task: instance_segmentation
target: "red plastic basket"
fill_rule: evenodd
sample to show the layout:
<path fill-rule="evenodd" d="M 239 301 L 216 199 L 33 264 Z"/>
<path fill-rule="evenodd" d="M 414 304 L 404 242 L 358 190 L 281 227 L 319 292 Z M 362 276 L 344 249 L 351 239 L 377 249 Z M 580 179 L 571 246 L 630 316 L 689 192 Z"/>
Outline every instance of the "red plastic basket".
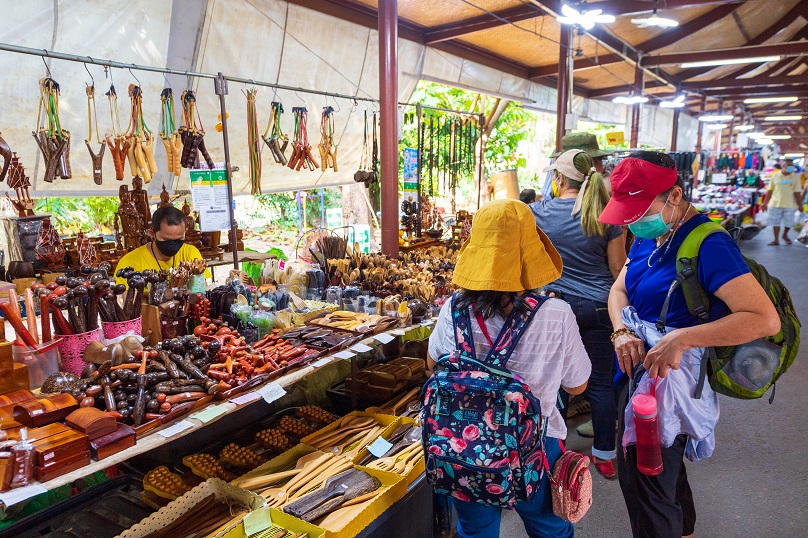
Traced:
<path fill-rule="evenodd" d="M 86 364 L 83 359 L 84 352 L 91 342 L 100 340 L 100 328 L 95 330 L 78 334 L 61 336 L 61 340 L 58 346 L 61 354 L 63 367 L 64 371 L 80 376 Z"/>
<path fill-rule="evenodd" d="M 122 322 L 101 322 L 101 326 L 105 340 L 113 339 L 131 332 L 133 334 L 140 337 L 142 330 L 142 317 L 138 317 L 134 319 Z"/>

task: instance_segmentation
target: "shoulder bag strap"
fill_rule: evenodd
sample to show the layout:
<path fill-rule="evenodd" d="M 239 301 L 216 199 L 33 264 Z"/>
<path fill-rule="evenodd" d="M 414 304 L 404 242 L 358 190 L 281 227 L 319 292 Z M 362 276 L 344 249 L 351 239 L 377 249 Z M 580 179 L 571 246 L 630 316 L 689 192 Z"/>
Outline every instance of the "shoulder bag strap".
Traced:
<path fill-rule="evenodd" d="M 450 315 L 452 316 L 454 335 L 456 347 L 458 351 L 466 353 L 470 358 L 476 360 L 476 354 L 471 325 L 471 318 L 469 308 L 459 310 L 455 308 L 455 301 L 458 294 L 454 294 L 451 299 Z M 466 346 L 462 346 L 458 340 L 458 335 L 462 335 Z"/>
<path fill-rule="evenodd" d="M 513 352 L 524 333 L 524 329 L 528 326 L 542 305 L 549 297 L 532 294 L 525 295 L 526 309 L 514 309 L 511 313 L 486 357 L 484 362 L 500 368 L 505 368 Z"/>

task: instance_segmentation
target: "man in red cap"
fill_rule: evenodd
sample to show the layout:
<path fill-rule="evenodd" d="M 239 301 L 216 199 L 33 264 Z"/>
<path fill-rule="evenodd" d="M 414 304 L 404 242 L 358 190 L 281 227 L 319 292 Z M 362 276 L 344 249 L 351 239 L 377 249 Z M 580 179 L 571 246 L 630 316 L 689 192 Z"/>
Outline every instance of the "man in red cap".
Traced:
<path fill-rule="evenodd" d="M 619 432 L 624 450 L 617 449 L 618 474 L 635 537 L 675 538 L 692 536 L 697 515 L 683 460 L 684 456 L 693 461 L 709 457 L 714 449 L 714 432 L 719 413 L 717 396 L 706 383 L 700 398 L 694 398 L 704 348 L 711 346 L 735 346 L 777 333 L 781 329 L 777 313 L 768 297 L 751 273 L 737 246 L 727 233 L 713 233 L 703 240 L 696 272 L 699 283 L 709 298 L 708 320 L 702 324 L 689 310 L 680 287 L 670 292 L 677 275 L 677 253 L 687 235 L 708 219 L 684 199 L 682 184 L 672 157 L 662 153 L 639 151 L 620 162 L 611 175 L 612 197 L 600 218 L 603 223 L 627 226 L 637 238 L 628 256 L 628 261 L 611 289 L 608 306 L 613 328 L 612 338 L 620 369 L 629 376 L 621 386 L 618 413 L 620 420 Z M 656 394 L 663 470 L 657 475 L 649 476 L 639 471 L 637 464 L 637 432 L 634 425 L 631 397 L 636 394 Z M 669 294 L 664 332 L 656 327 Z"/>

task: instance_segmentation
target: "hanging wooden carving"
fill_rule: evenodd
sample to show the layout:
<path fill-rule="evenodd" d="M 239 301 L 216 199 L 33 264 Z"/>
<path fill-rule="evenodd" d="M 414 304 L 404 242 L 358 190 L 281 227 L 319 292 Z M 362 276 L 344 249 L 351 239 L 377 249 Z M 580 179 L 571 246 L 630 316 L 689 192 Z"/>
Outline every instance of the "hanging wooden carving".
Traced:
<path fill-rule="evenodd" d="M 185 168 L 198 168 L 199 158 L 200 151 L 204 158 L 209 169 L 213 169 L 215 165 L 212 159 L 206 149 L 204 141 L 204 129 L 198 111 L 196 104 L 195 92 L 186 89 L 181 98 L 183 111 L 183 127 L 180 127 L 179 131 L 182 141 L 183 149 L 181 155 L 181 166 Z"/>
<path fill-rule="evenodd" d="M 44 78 L 40 84 L 40 103 L 38 123 L 42 117 L 43 111 L 47 122 L 47 128 L 40 126 L 38 131 L 32 133 L 41 151 L 45 161 L 45 170 L 44 181 L 52 183 L 57 175 L 64 180 L 72 177 L 69 159 L 70 139 L 70 132 L 63 129 L 59 116 L 59 84 L 51 78 Z"/>
<path fill-rule="evenodd" d="M 96 249 L 82 231 L 79 230 L 76 243 L 79 260 L 80 265 L 96 265 L 98 262 L 98 257 Z"/>
<path fill-rule="evenodd" d="M 166 152 L 169 172 L 175 179 L 179 178 L 182 166 L 180 162 L 182 151 L 182 140 L 176 128 L 173 91 L 171 88 L 165 88 L 161 93 L 162 106 L 160 135 Z"/>
<path fill-rule="evenodd" d="M 118 111 L 117 95 L 114 85 L 111 84 L 109 90 L 106 94 L 109 102 L 112 127 L 112 134 L 106 134 L 106 141 L 113 159 L 115 171 L 116 180 L 121 181 L 124 179 L 124 167 L 129 148 L 129 143 L 125 137 L 120 126 L 120 121 Z"/>
<path fill-rule="evenodd" d="M 131 102 L 131 115 L 129 128 L 126 135 L 129 145 L 127 156 L 132 176 L 140 176 L 148 184 L 158 169 L 154 155 L 154 136 L 146 124 L 143 116 L 142 105 L 142 91 L 140 87 L 130 83 L 129 94 Z"/>
<path fill-rule="evenodd" d="M 13 153 L 10 162 L 7 175 L 9 188 L 15 189 L 17 200 L 12 200 L 6 192 L 6 197 L 17 211 L 20 217 L 30 216 L 34 215 L 33 209 L 36 202 L 30 198 L 29 189 L 31 185 L 30 178 L 26 175 L 24 167 L 15 153 Z"/>
<path fill-rule="evenodd" d="M 98 124 L 97 112 L 93 85 L 86 86 L 88 117 L 88 137 L 84 142 L 90 154 L 93 168 L 93 178 L 96 185 L 102 185 L 102 172 L 103 158 L 106 147 L 106 141 L 101 140 Z M 93 137 L 93 121 L 95 125 L 96 142 L 101 146 L 97 154 L 93 150 L 91 145 Z"/>
<path fill-rule="evenodd" d="M 321 158 L 322 168 L 324 172 L 329 168 L 333 169 L 334 173 L 338 171 L 337 158 L 337 146 L 334 140 L 335 123 L 334 116 L 335 112 L 332 107 L 328 106 L 323 108 L 320 131 L 321 133 L 321 138 L 318 146 Z"/>

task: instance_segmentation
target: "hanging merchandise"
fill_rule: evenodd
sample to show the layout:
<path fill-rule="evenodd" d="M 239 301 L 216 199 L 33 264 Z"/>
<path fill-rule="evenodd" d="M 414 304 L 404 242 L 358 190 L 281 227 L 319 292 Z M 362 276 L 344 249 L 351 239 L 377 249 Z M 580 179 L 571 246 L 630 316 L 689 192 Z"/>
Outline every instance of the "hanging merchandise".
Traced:
<path fill-rule="evenodd" d="M 184 126 L 178 129 L 182 140 L 183 150 L 181 156 L 181 166 L 185 168 L 199 168 L 199 153 L 201 152 L 209 169 L 213 169 L 215 165 L 212 159 L 206 149 L 203 137 L 205 133 L 196 105 L 195 92 L 187 89 L 181 96 L 183 112 L 183 118 Z M 197 128 L 197 119 L 199 125 Z"/>
<path fill-rule="evenodd" d="M 334 116 L 335 112 L 332 107 L 328 106 L 323 108 L 321 119 L 321 138 L 318 146 L 320 153 L 323 171 L 331 168 L 336 172 L 338 171 L 337 158 L 337 147 L 334 141 Z"/>
<path fill-rule="evenodd" d="M 29 188 L 31 185 L 30 178 L 26 175 L 24 167 L 21 163 L 16 153 L 13 153 L 8 170 L 7 181 L 9 188 L 14 189 L 17 197 L 16 201 L 11 199 L 6 192 L 6 197 L 11 203 L 13 207 L 17 210 L 19 217 L 34 216 L 33 208 L 35 207 L 35 200 L 31 199 L 29 192 Z"/>
<path fill-rule="evenodd" d="M 2 183 L 6 176 L 8 171 L 9 166 L 11 162 L 12 156 L 12 152 L 6 141 L 0 135 L 0 156 L 3 156 L 4 162 L 2 169 L 0 171 L 0 183 Z"/>
<path fill-rule="evenodd" d="M 98 125 L 97 111 L 94 92 L 94 85 L 88 85 L 86 88 L 88 115 L 88 137 L 84 142 L 90 154 L 93 168 L 93 180 L 96 185 L 102 185 L 102 172 L 103 158 L 106 147 L 106 142 L 100 138 L 100 132 Z M 95 128 L 96 142 L 101 146 L 98 154 L 94 153 L 91 144 L 93 137 L 93 123 L 95 123 Z"/>
<path fill-rule="evenodd" d="M 262 173 L 261 156 L 261 148 L 258 130 L 257 113 L 255 99 L 257 89 L 248 89 L 245 93 L 247 100 L 247 138 L 250 160 L 250 171 L 251 195 L 261 194 L 261 177 Z"/>
<path fill-rule="evenodd" d="M 39 124 L 44 110 L 48 125 L 47 129 L 41 126 L 37 132 L 32 133 L 45 159 L 45 170 L 44 181 L 52 183 L 58 173 L 62 179 L 70 179 L 72 175 L 69 162 L 70 132 L 62 129 L 59 114 L 59 98 L 60 88 L 58 83 L 50 78 L 44 78 L 40 84 L 41 99 L 37 123 Z"/>
<path fill-rule="evenodd" d="M 127 154 L 130 167 L 130 171 L 133 176 L 140 176 L 147 185 L 151 181 L 152 177 L 158 170 L 154 155 L 154 136 L 146 124 L 142 110 L 142 91 L 140 87 L 130 83 L 129 94 L 131 101 L 131 116 L 129 129 L 125 135 L 129 143 Z"/>
<path fill-rule="evenodd" d="M 125 161 L 129 148 L 129 142 L 125 137 L 120 126 L 120 121 L 118 111 L 117 93 L 112 83 L 109 90 L 106 94 L 109 104 L 112 123 L 112 135 L 106 134 L 107 147 L 109 147 L 113 159 L 116 176 L 116 180 L 123 181 L 124 177 L 124 167 Z"/>
<path fill-rule="evenodd" d="M 364 116 L 364 128 L 363 145 L 359 168 L 354 175 L 354 181 L 364 183 L 366 187 L 369 187 L 369 180 L 370 158 L 368 134 L 368 115 L 365 109 Z"/>
<path fill-rule="evenodd" d="M 288 163 L 285 153 L 289 141 L 288 137 L 282 132 L 281 125 L 281 117 L 284 111 L 281 102 L 271 102 L 271 113 L 266 130 L 262 138 L 270 150 L 276 163 L 286 166 Z"/>
<path fill-rule="evenodd" d="M 380 173 L 379 150 L 379 146 L 377 132 L 377 125 L 378 123 L 377 114 L 374 110 L 373 116 L 372 143 L 372 159 L 369 174 L 369 183 L 372 185 L 380 185 Z"/>
<path fill-rule="evenodd" d="M 169 174 L 172 174 L 174 178 L 179 178 L 181 171 L 180 159 L 182 150 L 182 142 L 179 133 L 177 132 L 175 119 L 173 90 L 170 88 L 164 88 L 161 93 L 161 100 L 162 104 L 160 136 L 166 152 Z"/>
<path fill-rule="evenodd" d="M 293 151 L 288 166 L 294 170 L 299 171 L 303 168 L 312 171 L 320 167 L 314 158 L 311 149 L 308 139 L 307 130 L 307 109 L 304 107 L 294 107 L 293 112 L 295 123 L 294 132 Z"/>

